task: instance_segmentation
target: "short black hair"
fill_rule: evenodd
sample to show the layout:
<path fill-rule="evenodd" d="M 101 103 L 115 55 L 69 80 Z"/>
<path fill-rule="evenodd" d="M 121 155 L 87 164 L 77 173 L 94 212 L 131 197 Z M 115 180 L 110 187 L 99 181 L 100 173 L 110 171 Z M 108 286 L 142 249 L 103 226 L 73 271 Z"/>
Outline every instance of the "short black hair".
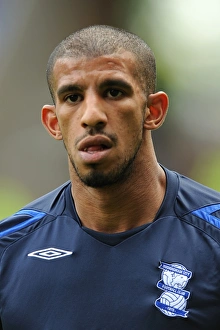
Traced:
<path fill-rule="evenodd" d="M 137 62 L 137 75 L 146 94 L 148 95 L 155 92 L 156 84 L 156 68 L 155 57 L 149 46 L 141 38 L 134 34 L 125 30 L 110 26 L 104 25 L 94 25 L 79 30 L 73 33 L 63 40 L 53 51 L 49 58 L 47 66 L 47 80 L 49 88 L 53 100 L 54 102 L 53 79 L 53 69 L 56 62 L 59 58 L 69 58 L 73 57 L 78 58 L 82 57 L 93 58 L 105 55 L 109 55 L 115 53 L 121 53 L 124 51 L 128 51 L 135 55 Z"/>

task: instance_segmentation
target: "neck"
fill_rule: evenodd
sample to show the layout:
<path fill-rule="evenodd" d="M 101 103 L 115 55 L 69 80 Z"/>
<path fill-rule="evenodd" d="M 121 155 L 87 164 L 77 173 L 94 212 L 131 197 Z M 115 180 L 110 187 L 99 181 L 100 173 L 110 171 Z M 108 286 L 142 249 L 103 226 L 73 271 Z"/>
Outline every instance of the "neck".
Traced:
<path fill-rule="evenodd" d="M 115 233 L 125 231 L 153 221 L 156 214 L 163 200 L 165 192 L 166 182 L 165 173 L 155 160 L 154 165 L 149 161 L 150 166 L 145 166 L 145 171 L 136 171 L 131 178 L 123 183 L 97 189 L 85 186 L 78 180 L 74 177 L 72 188 L 72 193 L 75 203 L 77 212 L 81 220 L 83 226 L 84 226 L 97 231 L 109 233 Z"/>

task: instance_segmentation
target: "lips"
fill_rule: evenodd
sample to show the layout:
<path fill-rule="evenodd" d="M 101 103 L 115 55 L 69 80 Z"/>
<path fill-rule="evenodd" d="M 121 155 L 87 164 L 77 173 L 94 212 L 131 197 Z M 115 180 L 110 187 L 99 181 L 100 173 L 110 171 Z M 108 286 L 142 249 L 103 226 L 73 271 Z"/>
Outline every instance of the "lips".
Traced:
<path fill-rule="evenodd" d="M 95 136 L 93 137 L 88 137 L 84 139 L 79 143 L 78 147 L 79 151 L 91 153 L 99 152 L 110 148 L 112 147 L 112 143 L 110 139 L 104 136 Z"/>
<path fill-rule="evenodd" d="M 80 156 L 82 163 L 83 164 L 87 166 L 94 166 L 94 165 L 98 166 L 102 166 L 102 164 L 106 164 L 106 161 L 109 161 L 109 155 L 114 144 L 114 141 L 106 136 L 102 135 L 98 135 L 94 136 L 88 136 L 80 141 L 78 144 L 78 148 Z"/>
<path fill-rule="evenodd" d="M 95 146 L 91 146 L 83 149 L 85 150 L 82 151 L 92 153 L 102 151 L 106 149 L 107 147 L 103 145 L 93 145 Z"/>

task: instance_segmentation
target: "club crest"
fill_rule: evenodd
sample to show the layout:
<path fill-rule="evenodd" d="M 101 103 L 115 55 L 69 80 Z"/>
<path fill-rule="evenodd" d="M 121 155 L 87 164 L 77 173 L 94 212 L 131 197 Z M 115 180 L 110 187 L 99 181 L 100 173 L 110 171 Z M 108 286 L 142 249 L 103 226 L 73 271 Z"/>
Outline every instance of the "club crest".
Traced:
<path fill-rule="evenodd" d="M 161 276 L 161 280 L 157 284 L 158 288 L 164 291 L 159 298 L 155 301 L 155 305 L 161 312 L 167 316 L 171 317 L 175 317 L 177 316 L 186 318 L 189 312 L 185 310 L 190 294 L 190 292 L 185 290 L 184 289 L 192 276 L 192 272 L 186 269 L 183 265 L 177 263 L 167 264 L 169 263 L 160 262 L 159 268 L 162 270 Z"/>

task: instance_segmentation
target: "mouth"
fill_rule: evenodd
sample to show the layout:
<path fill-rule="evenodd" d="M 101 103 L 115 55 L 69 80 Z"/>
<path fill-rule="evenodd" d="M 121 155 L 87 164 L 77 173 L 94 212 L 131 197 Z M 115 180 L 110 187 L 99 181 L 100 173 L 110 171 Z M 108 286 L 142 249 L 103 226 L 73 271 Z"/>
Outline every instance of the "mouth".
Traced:
<path fill-rule="evenodd" d="M 93 163 L 102 162 L 108 155 L 110 150 L 113 146 L 113 143 L 108 137 L 100 135 L 96 135 L 98 136 L 90 136 L 84 139 L 79 143 L 78 148 L 79 151 L 81 155 L 81 157 L 85 163 Z"/>
<path fill-rule="evenodd" d="M 86 152 L 87 152 L 92 154 L 98 152 L 105 151 L 103 150 L 109 149 L 109 147 L 103 144 L 99 145 L 93 145 L 86 147 L 81 151 Z"/>
<path fill-rule="evenodd" d="M 91 153 L 102 151 L 106 150 L 111 148 L 113 144 L 111 140 L 108 137 L 100 135 L 99 135 L 91 137 L 92 136 L 90 136 L 84 139 L 79 143 L 78 147 L 79 151 Z"/>

